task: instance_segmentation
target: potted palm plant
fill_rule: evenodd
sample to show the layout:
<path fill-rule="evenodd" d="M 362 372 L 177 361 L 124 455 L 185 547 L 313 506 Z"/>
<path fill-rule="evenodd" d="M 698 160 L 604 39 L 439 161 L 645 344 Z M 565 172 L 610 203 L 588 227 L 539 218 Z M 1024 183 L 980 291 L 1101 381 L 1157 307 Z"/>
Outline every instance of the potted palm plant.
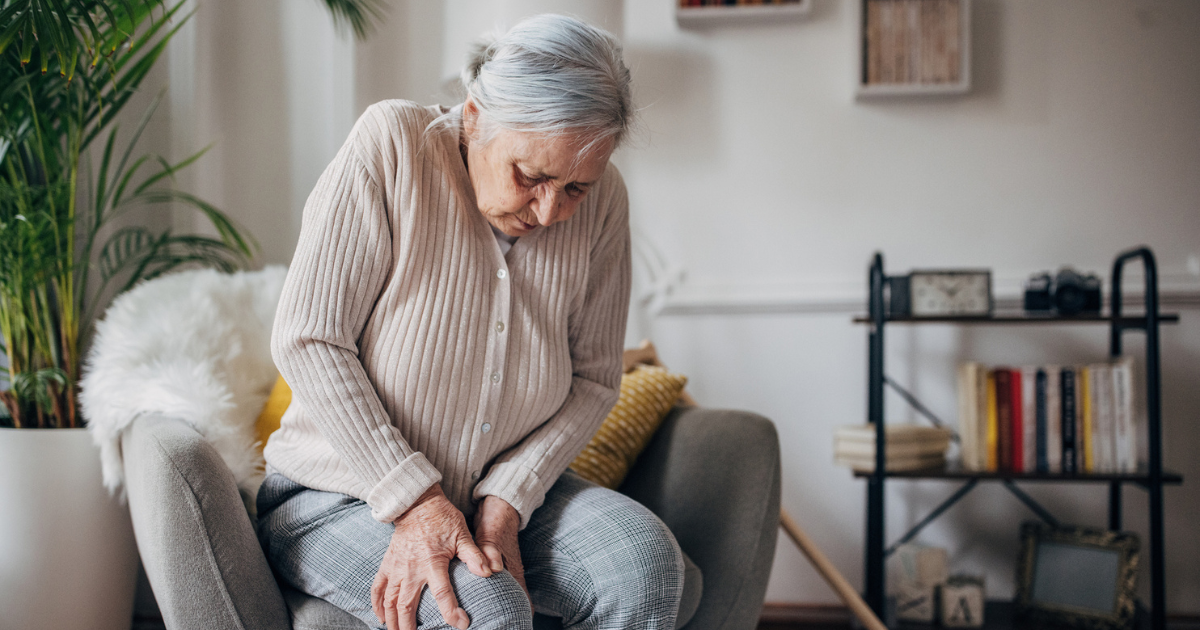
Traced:
<path fill-rule="evenodd" d="M 223 212 L 194 195 L 170 187 L 174 174 L 199 158 L 203 151 L 174 163 L 136 149 L 158 99 L 121 136 L 118 120 L 173 36 L 189 17 L 178 4 L 162 0 L 0 0 L 0 351 L 0 500 L 6 515 L 0 525 L 0 608 L 13 627 L 128 628 L 137 562 L 126 511 L 103 493 L 98 460 L 80 417 L 76 385 L 94 320 L 114 296 L 142 281 L 185 266 L 210 266 L 229 272 L 249 265 L 257 248 L 256 241 Z M 130 220 L 136 212 L 170 212 L 172 207 L 194 208 L 212 224 L 218 237 L 156 231 Z M 338 21 L 347 22 L 361 38 L 380 11 L 380 0 L 323 0 Z"/>

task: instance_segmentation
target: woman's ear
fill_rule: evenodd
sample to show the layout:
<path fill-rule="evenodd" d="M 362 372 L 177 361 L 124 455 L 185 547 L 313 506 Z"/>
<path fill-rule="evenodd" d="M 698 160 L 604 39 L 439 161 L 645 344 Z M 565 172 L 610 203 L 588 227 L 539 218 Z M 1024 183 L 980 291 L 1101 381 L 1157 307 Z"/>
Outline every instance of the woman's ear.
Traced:
<path fill-rule="evenodd" d="M 479 111 L 472 99 L 468 98 L 464 103 L 462 115 L 464 134 L 468 140 L 472 141 L 476 138 L 476 134 L 478 127 L 479 115 Z"/>

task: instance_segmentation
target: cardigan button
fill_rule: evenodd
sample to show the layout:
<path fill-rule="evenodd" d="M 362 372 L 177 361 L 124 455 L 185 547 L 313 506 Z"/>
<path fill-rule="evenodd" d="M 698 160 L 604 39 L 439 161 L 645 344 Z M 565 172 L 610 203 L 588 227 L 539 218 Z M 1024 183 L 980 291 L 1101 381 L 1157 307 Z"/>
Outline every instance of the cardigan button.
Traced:
<path fill-rule="evenodd" d="M 499 383 L 501 379 L 501 376 L 499 372 L 493 372 L 491 375 L 491 379 L 493 383 Z"/>
<path fill-rule="evenodd" d="M 484 423 L 481 427 L 481 432 L 485 434 L 489 433 L 491 429 L 491 427 L 490 423 Z"/>
<path fill-rule="evenodd" d="M 505 330 L 505 326 L 503 322 L 499 321 L 497 322 L 496 323 L 495 328 L 498 333 L 501 333 Z"/>
<path fill-rule="evenodd" d="M 480 471 L 473 471 L 471 474 L 471 478 L 474 480 L 478 480 L 480 477 Z"/>
<path fill-rule="evenodd" d="M 508 272 L 504 269 L 500 269 L 498 270 L 497 271 L 497 277 L 501 279 L 507 278 L 506 277 Z"/>

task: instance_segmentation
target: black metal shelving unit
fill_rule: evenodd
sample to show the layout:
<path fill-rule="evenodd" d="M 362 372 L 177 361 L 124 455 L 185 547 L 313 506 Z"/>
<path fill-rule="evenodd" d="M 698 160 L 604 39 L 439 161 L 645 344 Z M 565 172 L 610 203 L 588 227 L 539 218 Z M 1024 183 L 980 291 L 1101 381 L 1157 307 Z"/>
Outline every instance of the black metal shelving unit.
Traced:
<path fill-rule="evenodd" d="M 886 311 L 885 291 L 889 290 L 890 278 L 885 275 L 882 254 L 876 253 L 870 268 L 868 314 L 853 321 L 868 325 L 868 420 L 876 429 L 876 460 L 873 472 L 855 474 L 867 482 L 865 561 L 865 600 L 882 620 L 886 618 L 885 561 L 898 545 L 913 539 L 918 532 L 960 500 L 981 482 L 998 481 L 1042 520 L 1057 526 L 1057 519 L 1018 486 L 1018 482 L 1105 483 L 1109 486 L 1108 529 L 1118 530 L 1122 527 L 1122 487 L 1127 483 L 1142 487 L 1149 495 L 1149 543 L 1146 557 L 1150 560 L 1151 600 L 1147 616 L 1151 630 L 1165 630 L 1165 598 L 1163 500 L 1163 486 L 1182 484 L 1182 476 L 1162 469 L 1161 419 L 1160 324 L 1178 322 L 1178 314 L 1160 314 L 1155 258 L 1149 248 L 1141 247 L 1122 253 L 1114 260 L 1109 313 L 1066 317 L 1018 312 L 982 317 L 893 318 Z M 1137 331 L 1145 332 L 1145 391 L 1147 410 L 1148 467 L 1135 473 L 1058 474 L 1011 472 L 982 472 L 961 470 L 953 466 L 919 471 L 887 472 L 885 466 L 884 387 L 891 387 L 920 413 L 938 422 L 919 400 L 888 377 L 885 370 L 884 334 L 886 326 L 898 324 L 1005 325 L 1045 325 L 1049 324 L 1106 325 L 1110 328 L 1110 357 L 1120 357 L 1124 332 Z M 885 546 L 885 481 L 889 479 L 938 479 L 963 482 L 957 490 L 891 546 Z M 1122 311 L 1122 280 L 1125 263 L 1140 259 L 1144 273 L 1144 313 L 1126 316 Z"/>

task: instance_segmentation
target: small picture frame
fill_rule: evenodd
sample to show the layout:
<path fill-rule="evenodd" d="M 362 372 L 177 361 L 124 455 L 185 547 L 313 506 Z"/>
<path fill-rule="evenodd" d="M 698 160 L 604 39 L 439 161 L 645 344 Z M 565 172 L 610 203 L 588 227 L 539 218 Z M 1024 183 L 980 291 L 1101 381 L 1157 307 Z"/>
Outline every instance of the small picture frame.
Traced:
<path fill-rule="evenodd" d="M 1033 624 L 1089 630 L 1126 630 L 1132 628 L 1135 614 L 1136 582 L 1140 546 L 1137 534 L 1082 527 L 1052 527 L 1040 522 L 1025 522 L 1021 528 L 1021 549 L 1018 565 L 1016 598 L 1014 604 L 1016 616 Z"/>

